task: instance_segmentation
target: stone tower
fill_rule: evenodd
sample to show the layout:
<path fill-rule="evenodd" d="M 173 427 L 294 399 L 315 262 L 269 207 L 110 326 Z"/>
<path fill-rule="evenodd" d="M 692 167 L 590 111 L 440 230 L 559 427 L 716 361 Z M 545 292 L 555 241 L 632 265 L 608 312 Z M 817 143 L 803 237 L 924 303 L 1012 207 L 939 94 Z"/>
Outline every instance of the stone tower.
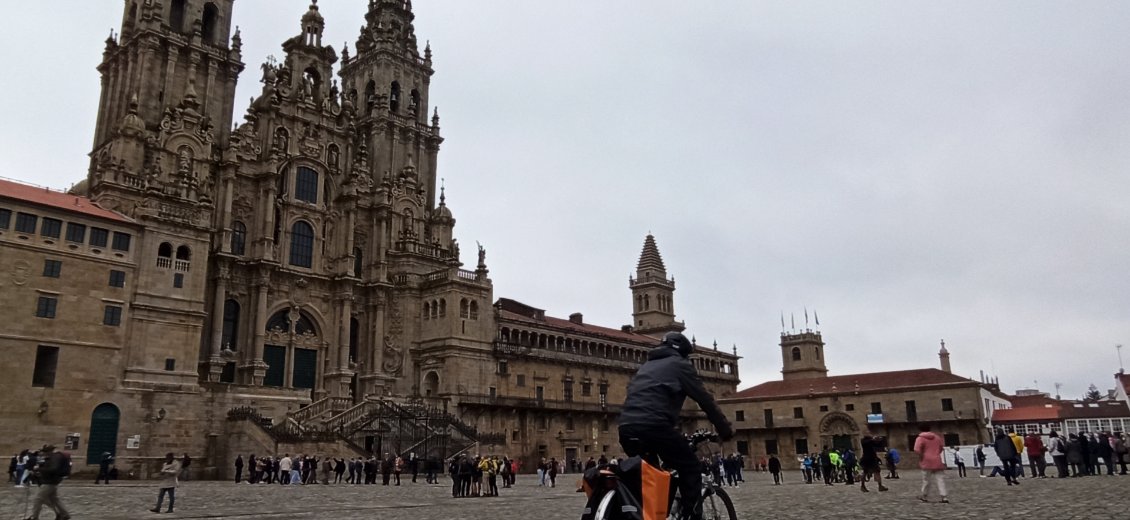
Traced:
<path fill-rule="evenodd" d="M 938 355 L 940 360 L 941 370 L 948 373 L 952 373 L 950 358 L 950 355 L 948 351 L 945 346 L 944 339 L 941 342 L 941 347 Z"/>
<path fill-rule="evenodd" d="M 783 368 L 782 372 L 784 380 L 820 377 L 826 377 L 828 371 L 825 364 L 824 349 L 821 333 L 817 331 L 806 330 L 798 333 L 782 333 L 780 346 L 782 350 Z"/>
<path fill-rule="evenodd" d="M 242 69 L 239 35 L 229 39 L 233 0 L 126 0 L 120 33 L 107 39 L 100 70 L 102 89 L 89 171 L 85 185 L 78 187 L 103 207 L 121 212 L 135 220 L 146 229 L 135 245 L 139 262 L 125 351 L 125 385 L 143 388 L 196 387 L 199 355 L 206 312 L 203 304 L 208 282 L 208 258 L 212 243 L 211 223 L 220 179 L 220 151 L 228 139 L 237 78 Z"/>
<path fill-rule="evenodd" d="M 377 182 L 406 178 L 424 190 L 428 210 L 436 208 L 437 158 L 440 143 L 438 111 L 433 113 L 430 126 L 428 122 L 430 80 L 434 73 L 430 44 L 420 53 L 413 25 L 414 17 L 410 0 L 370 0 L 366 21 L 356 42 L 356 56 L 350 56 L 347 49 L 342 54 L 341 77 L 346 109 L 356 116 L 356 125 L 370 156 L 374 158 L 372 169 Z"/>
<path fill-rule="evenodd" d="M 633 328 L 639 333 L 659 336 L 667 332 L 676 331 L 680 332 L 685 329 L 684 323 L 675 321 L 673 294 L 676 285 L 673 278 L 668 279 L 664 264 L 652 234 L 647 234 L 637 267 L 636 277 L 628 279 L 633 298 Z"/>

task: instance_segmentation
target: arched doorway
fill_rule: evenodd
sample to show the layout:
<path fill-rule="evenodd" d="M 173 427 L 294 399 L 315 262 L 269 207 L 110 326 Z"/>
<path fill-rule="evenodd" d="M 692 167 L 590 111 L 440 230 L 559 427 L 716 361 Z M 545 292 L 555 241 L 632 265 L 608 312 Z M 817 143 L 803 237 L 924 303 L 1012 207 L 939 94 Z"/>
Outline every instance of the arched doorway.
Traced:
<path fill-rule="evenodd" d="M 279 310 L 267 322 L 267 337 L 265 341 L 263 361 L 269 365 L 264 380 L 264 386 L 271 386 L 313 390 L 319 386 L 319 352 L 323 347 L 313 317 L 305 311 L 296 308 Z"/>
<path fill-rule="evenodd" d="M 859 429 L 855 421 L 849 415 L 838 412 L 833 412 L 824 417 L 820 423 L 820 435 L 822 446 L 827 446 L 834 449 L 844 450 L 856 448 Z"/>
<path fill-rule="evenodd" d="M 87 464 L 97 464 L 101 461 L 103 453 L 108 452 L 116 457 L 116 446 L 120 415 L 120 411 L 114 404 L 104 403 L 97 406 L 92 413 L 87 454 Z"/>
<path fill-rule="evenodd" d="M 436 397 L 438 394 L 439 379 L 436 372 L 430 372 L 425 375 L 423 385 L 423 391 L 424 397 Z"/>

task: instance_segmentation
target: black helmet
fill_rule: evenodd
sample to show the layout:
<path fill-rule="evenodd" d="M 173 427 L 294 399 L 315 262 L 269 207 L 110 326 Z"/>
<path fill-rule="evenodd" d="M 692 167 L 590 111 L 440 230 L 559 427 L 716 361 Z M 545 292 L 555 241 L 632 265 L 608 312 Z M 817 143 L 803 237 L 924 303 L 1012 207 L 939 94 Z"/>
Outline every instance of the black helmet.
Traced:
<path fill-rule="evenodd" d="M 666 345 L 676 350 L 683 358 L 688 358 L 695 348 L 690 341 L 682 334 L 678 332 L 668 332 L 663 338 L 661 345 Z"/>

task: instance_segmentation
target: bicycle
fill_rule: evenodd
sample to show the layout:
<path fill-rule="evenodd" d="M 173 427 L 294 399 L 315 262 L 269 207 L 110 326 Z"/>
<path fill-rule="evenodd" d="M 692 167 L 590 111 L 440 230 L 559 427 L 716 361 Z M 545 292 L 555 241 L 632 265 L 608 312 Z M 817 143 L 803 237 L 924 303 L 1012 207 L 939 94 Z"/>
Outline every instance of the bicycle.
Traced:
<path fill-rule="evenodd" d="M 602 465 L 587 471 L 583 482 L 590 499 L 581 520 L 651 520 L 666 511 L 668 520 L 682 520 L 680 498 L 677 492 L 679 480 L 678 472 L 661 466 L 656 455 L 645 451 L 642 456 L 629 458 L 619 465 Z M 712 472 L 703 467 L 701 499 L 695 506 L 702 509 L 704 520 L 738 520 L 732 500 L 719 482 L 715 481 Z M 643 496 L 643 480 L 651 480 L 642 473 L 662 473 L 669 482 L 662 496 Z M 697 432 L 686 437 L 688 443 L 696 452 L 700 444 L 719 441 L 716 434 L 705 432 Z"/>

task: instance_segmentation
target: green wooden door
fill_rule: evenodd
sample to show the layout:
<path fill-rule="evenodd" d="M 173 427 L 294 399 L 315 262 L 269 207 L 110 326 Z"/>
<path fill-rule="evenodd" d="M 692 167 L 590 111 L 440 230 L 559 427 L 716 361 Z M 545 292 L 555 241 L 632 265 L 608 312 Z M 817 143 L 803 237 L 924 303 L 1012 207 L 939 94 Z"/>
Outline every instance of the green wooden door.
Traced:
<path fill-rule="evenodd" d="M 273 386 L 280 387 L 284 385 L 284 379 L 286 371 L 286 347 L 269 345 L 264 346 L 264 362 L 268 364 L 268 368 L 264 380 L 264 386 Z"/>
<path fill-rule="evenodd" d="M 294 364 L 292 378 L 292 383 L 294 388 L 311 389 L 315 388 L 317 363 L 317 350 L 311 349 L 295 349 Z"/>
<path fill-rule="evenodd" d="M 102 454 L 106 452 L 116 456 L 116 446 L 120 415 L 120 411 L 114 404 L 104 403 L 96 407 L 92 413 L 87 453 L 87 464 L 98 464 L 102 459 Z"/>

